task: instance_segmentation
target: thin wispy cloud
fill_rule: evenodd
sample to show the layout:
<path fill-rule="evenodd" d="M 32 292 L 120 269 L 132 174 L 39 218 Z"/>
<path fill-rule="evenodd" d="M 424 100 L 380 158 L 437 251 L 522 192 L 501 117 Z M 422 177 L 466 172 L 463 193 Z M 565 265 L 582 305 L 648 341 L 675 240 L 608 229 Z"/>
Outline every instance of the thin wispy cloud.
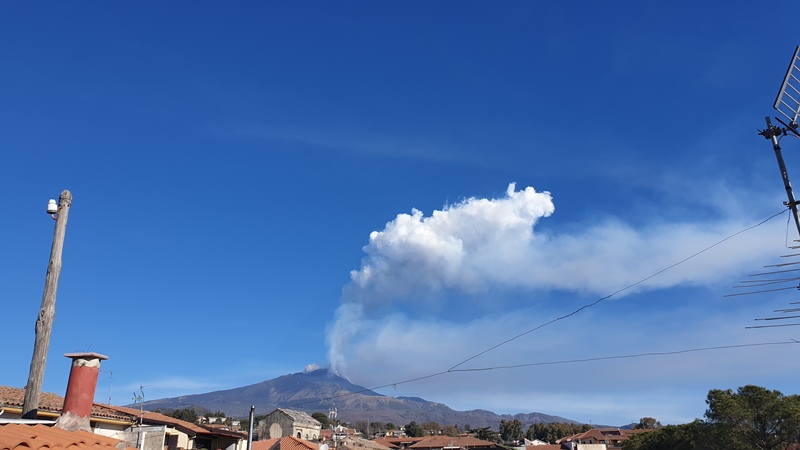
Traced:
<path fill-rule="evenodd" d="M 362 132 L 327 132 L 315 126 L 309 125 L 307 130 L 297 130 L 290 128 L 277 129 L 268 127 L 254 126 L 232 130 L 220 130 L 214 134 L 225 137 L 250 140 L 263 143 L 278 142 L 293 145 L 301 145 L 332 152 L 348 153 L 358 155 L 404 159 L 410 159 L 431 162 L 445 162 L 478 163 L 485 162 L 485 158 L 464 151 L 454 152 L 445 145 L 426 139 L 393 138 L 385 133 L 379 136 L 366 135 Z"/>

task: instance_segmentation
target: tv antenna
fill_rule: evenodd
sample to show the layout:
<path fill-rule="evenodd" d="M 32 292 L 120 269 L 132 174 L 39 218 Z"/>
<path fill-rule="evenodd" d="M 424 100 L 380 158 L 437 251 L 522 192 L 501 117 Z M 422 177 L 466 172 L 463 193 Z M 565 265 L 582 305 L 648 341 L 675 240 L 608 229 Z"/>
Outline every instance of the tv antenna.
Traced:
<path fill-rule="evenodd" d="M 331 421 L 335 421 L 337 419 L 338 411 L 334 404 L 329 410 L 328 417 Z"/>
<path fill-rule="evenodd" d="M 109 374 L 109 385 L 108 400 L 108 404 L 111 405 L 112 403 L 112 389 L 113 377 L 113 373 L 112 371 L 108 371 L 100 370 L 100 372 Z"/>
<path fill-rule="evenodd" d="M 798 214 L 798 202 L 794 196 L 779 142 L 782 137 L 789 135 L 800 138 L 798 131 L 798 121 L 800 117 L 800 69 L 800 45 L 796 48 L 773 106 L 789 123 L 776 116 L 775 120 L 780 123 L 781 127 L 773 125 L 769 116 L 765 118 L 767 128 L 758 133 L 771 141 L 778 164 L 788 200 L 784 203 L 790 210 L 800 236 L 800 214 Z M 741 288 L 741 292 L 725 295 L 725 297 L 772 293 L 789 290 L 800 290 L 800 261 L 790 259 L 800 257 L 800 245 L 788 246 L 792 253 L 780 256 L 784 262 L 762 266 L 761 272 L 750 274 L 748 278 L 733 288 Z M 800 318 L 800 308 L 795 307 L 772 310 L 779 315 L 754 319 L 758 321 L 764 321 L 764 325 L 749 326 L 748 329 L 800 326 L 800 323 L 788 323 L 780 321 Z M 800 302 L 791 302 L 790 305 L 800 305 Z"/>
<path fill-rule="evenodd" d="M 140 385 L 140 392 L 137 394 L 135 391 L 133 394 L 133 399 L 134 403 L 139 403 L 140 405 L 140 426 L 142 425 L 143 421 L 143 407 L 144 397 L 145 399 L 143 388 L 147 387 L 152 385 Z"/>
<path fill-rule="evenodd" d="M 800 46 L 797 46 L 774 104 L 773 108 L 787 119 L 788 123 L 775 116 L 775 118 L 783 127 L 773 125 L 768 115 L 765 119 L 768 127 L 764 130 L 759 130 L 759 134 L 771 141 L 781 174 L 788 201 L 783 203 L 791 210 L 798 233 L 800 236 L 800 216 L 798 212 L 798 202 L 794 196 L 779 142 L 781 138 L 789 133 L 800 138 L 797 128 L 800 117 L 800 71 Z"/>

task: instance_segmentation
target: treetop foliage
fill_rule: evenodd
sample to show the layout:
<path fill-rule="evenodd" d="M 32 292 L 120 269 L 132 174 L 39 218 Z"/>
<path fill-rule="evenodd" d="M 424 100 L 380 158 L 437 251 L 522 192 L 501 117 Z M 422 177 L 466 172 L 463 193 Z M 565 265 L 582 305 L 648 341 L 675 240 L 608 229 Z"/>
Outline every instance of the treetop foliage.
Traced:
<path fill-rule="evenodd" d="M 579 424 L 554 422 L 552 423 L 536 423 L 531 425 L 526 433 L 526 437 L 531 440 L 537 439 L 549 443 L 554 443 L 559 439 L 581 433 L 590 430 L 591 426 L 587 424 Z"/>
<path fill-rule="evenodd" d="M 699 419 L 689 424 L 659 427 L 650 433 L 636 434 L 624 444 L 624 450 L 657 450 L 669 448 L 675 450 L 782 450 L 790 445 L 800 443 L 800 397 L 793 395 L 786 396 L 778 391 L 747 384 L 736 391 L 715 389 L 708 392 L 706 401 L 708 408 L 705 413 L 705 421 Z"/>

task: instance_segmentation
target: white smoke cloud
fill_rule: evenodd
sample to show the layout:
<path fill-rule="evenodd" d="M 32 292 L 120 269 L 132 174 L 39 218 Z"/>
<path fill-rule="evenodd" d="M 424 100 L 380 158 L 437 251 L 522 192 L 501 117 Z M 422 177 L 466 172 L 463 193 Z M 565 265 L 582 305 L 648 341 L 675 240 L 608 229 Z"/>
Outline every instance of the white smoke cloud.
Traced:
<path fill-rule="evenodd" d="M 555 209 L 550 193 L 527 187 L 518 191 L 512 182 L 504 197 L 496 199 L 470 198 L 426 216 L 415 208 L 411 214 L 400 214 L 382 230 L 371 232 L 361 268 L 351 272 L 351 281 L 344 289 L 342 303 L 327 334 L 329 361 L 334 370 L 346 376 L 348 356 L 377 361 L 381 352 L 396 353 L 402 339 L 413 339 L 418 349 L 421 339 L 431 350 L 430 363 L 440 358 L 438 351 L 454 352 L 466 329 L 474 346 L 480 344 L 481 329 L 502 335 L 508 320 L 479 320 L 457 324 L 444 314 L 427 316 L 423 321 L 410 322 L 408 314 L 399 314 L 392 306 L 418 304 L 421 297 L 427 302 L 441 301 L 454 292 L 477 303 L 484 302 L 484 311 L 490 311 L 499 292 L 511 289 L 541 293 L 553 291 L 602 296 L 644 279 L 751 225 L 753 221 L 726 217 L 708 222 L 657 222 L 636 227 L 612 218 L 560 232 L 533 233 L 538 221 L 553 214 Z M 782 246 L 776 245 L 774 232 L 757 229 L 732 245 L 720 246 L 639 284 L 624 294 L 675 286 L 706 285 L 753 267 L 753 263 L 778 254 Z M 517 309 L 536 307 L 536 297 L 531 300 Z"/>
<path fill-rule="evenodd" d="M 371 232 L 368 246 L 363 248 L 367 255 L 360 270 L 351 271 L 352 284 L 346 288 L 345 300 L 366 303 L 390 301 L 423 290 L 455 289 L 469 292 L 481 289 L 489 281 L 502 281 L 506 273 L 503 268 L 523 261 L 533 238 L 533 226 L 540 218 L 550 216 L 555 210 L 550 194 L 536 192 L 531 186 L 516 192 L 515 183 L 510 183 L 504 198 L 491 200 L 470 198 L 425 217 L 421 211 L 413 209 L 411 214 L 400 214 L 381 231 Z"/>

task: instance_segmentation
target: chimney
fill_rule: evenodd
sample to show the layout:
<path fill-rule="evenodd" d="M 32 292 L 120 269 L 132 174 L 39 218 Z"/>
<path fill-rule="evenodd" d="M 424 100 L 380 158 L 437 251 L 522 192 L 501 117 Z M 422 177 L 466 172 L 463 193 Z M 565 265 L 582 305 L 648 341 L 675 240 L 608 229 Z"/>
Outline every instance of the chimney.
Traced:
<path fill-rule="evenodd" d="M 91 413 L 101 361 L 109 358 L 98 353 L 88 352 L 81 353 L 68 353 L 63 356 L 73 359 L 62 412 L 55 425 L 69 431 L 74 431 L 78 430 L 91 431 L 90 424 Z"/>

